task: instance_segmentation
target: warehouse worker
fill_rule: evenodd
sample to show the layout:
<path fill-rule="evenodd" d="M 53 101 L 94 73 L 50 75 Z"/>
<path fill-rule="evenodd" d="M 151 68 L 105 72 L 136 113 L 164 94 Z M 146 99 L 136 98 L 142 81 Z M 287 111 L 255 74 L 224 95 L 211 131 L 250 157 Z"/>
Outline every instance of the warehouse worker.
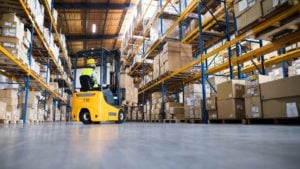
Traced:
<path fill-rule="evenodd" d="M 87 62 L 87 67 L 85 68 L 81 71 L 81 75 L 86 75 L 90 76 L 94 83 L 94 84 L 93 88 L 95 89 L 99 89 L 99 78 L 95 70 L 96 66 L 96 62 L 95 59 L 88 59 Z"/>

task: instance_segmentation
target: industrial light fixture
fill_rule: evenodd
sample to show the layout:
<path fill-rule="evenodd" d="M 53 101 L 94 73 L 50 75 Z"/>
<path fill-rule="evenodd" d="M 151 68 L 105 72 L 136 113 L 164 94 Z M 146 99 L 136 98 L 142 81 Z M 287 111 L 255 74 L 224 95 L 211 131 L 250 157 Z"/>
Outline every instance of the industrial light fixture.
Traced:
<path fill-rule="evenodd" d="M 92 32 L 95 33 L 96 31 L 96 24 L 93 24 L 92 27 Z"/>

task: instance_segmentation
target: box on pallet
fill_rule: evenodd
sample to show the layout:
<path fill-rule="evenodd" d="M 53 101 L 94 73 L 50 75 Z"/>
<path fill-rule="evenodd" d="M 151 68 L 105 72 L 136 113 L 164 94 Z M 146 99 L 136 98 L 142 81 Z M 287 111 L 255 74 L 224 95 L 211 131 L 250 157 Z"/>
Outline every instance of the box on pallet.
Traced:
<path fill-rule="evenodd" d="M 221 83 L 217 86 L 218 90 L 217 96 L 218 94 L 218 100 L 221 100 L 235 98 L 243 98 L 243 96 L 245 92 L 245 81 L 243 80 L 231 80 Z"/>
<path fill-rule="evenodd" d="M 208 116 L 209 120 L 214 120 L 218 119 L 218 111 L 216 110 L 208 110 Z"/>
<path fill-rule="evenodd" d="M 245 98 L 245 106 L 246 114 L 246 118 L 262 118 L 263 116 L 262 109 L 262 105 L 260 97 L 259 96 L 257 97 L 251 97 Z"/>
<path fill-rule="evenodd" d="M 300 97 L 299 95 L 297 96 L 288 97 L 284 98 L 280 98 L 265 100 L 262 101 L 263 112 L 264 114 L 264 118 L 299 118 L 300 106 Z"/>
<path fill-rule="evenodd" d="M 241 119 L 245 118 L 245 106 L 244 99 L 228 99 L 224 100 L 218 100 L 218 118 L 221 119 Z"/>

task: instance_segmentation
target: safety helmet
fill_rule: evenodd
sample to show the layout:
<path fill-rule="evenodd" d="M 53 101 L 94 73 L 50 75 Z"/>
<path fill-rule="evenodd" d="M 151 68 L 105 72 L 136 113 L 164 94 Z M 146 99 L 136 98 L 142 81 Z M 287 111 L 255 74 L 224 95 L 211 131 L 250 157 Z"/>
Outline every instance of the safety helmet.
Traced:
<path fill-rule="evenodd" d="M 88 59 L 87 62 L 88 65 L 95 64 L 96 64 L 96 63 L 95 59 Z"/>

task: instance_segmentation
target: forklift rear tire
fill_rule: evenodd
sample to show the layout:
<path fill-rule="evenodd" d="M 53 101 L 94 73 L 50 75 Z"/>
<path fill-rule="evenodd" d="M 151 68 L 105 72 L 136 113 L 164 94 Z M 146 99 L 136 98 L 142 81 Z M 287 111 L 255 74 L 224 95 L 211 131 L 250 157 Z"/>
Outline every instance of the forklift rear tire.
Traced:
<path fill-rule="evenodd" d="M 92 122 L 91 121 L 90 112 L 87 110 L 83 110 L 80 114 L 80 120 L 81 120 L 83 124 L 91 124 Z"/>
<path fill-rule="evenodd" d="M 117 123 L 121 124 L 122 123 L 124 122 L 126 118 L 125 114 L 123 110 L 120 110 L 118 114 L 120 115 L 118 115 L 118 119 Z"/>

